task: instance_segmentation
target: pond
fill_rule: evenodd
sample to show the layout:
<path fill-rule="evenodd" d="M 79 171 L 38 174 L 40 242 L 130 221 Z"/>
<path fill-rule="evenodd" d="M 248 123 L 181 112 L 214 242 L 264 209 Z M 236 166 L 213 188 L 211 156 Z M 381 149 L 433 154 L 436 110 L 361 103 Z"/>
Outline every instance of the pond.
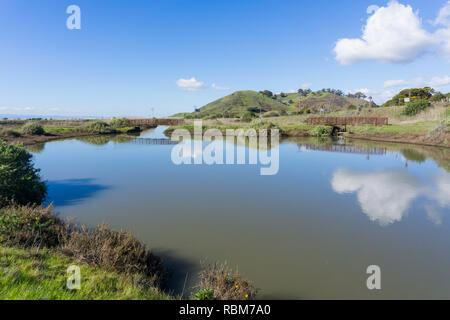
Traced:
<path fill-rule="evenodd" d="M 187 278 L 186 292 L 192 291 L 202 263 L 225 261 L 254 283 L 260 290 L 260 299 L 407 299 L 450 298 L 450 149 L 408 145 L 355 141 L 336 141 L 293 138 L 281 141 L 279 147 L 279 170 L 276 175 L 262 176 L 258 165 L 175 165 L 171 160 L 172 145 L 141 143 L 132 136 L 105 136 L 51 142 L 33 148 L 35 164 L 49 185 L 49 200 L 63 216 L 76 217 L 78 221 L 93 226 L 104 222 L 116 229 L 124 228 L 131 231 L 162 257 L 173 271 L 170 283 L 175 293 L 180 293 Z M 366 269 L 373 264 L 381 268 L 381 290 L 368 290 Z M 160 127 L 155 130 L 142 133 L 140 138 L 161 138 L 164 128 Z"/>

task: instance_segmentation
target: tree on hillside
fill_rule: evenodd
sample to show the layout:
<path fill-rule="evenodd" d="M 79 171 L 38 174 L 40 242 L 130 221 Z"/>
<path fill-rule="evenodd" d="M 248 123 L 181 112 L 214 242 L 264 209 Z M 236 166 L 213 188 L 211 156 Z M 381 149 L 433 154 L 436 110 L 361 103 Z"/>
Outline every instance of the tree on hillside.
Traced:
<path fill-rule="evenodd" d="M 405 99 L 416 100 L 421 99 L 425 100 L 429 100 L 433 95 L 436 91 L 432 88 L 428 87 L 423 87 L 425 88 L 418 88 L 404 89 L 390 100 L 386 102 L 383 106 L 397 106 L 395 105 L 401 106 L 406 104 L 406 103 Z"/>
<path fill-rule="evenodd" d="M 260 91 L 260 93 L 268 97 L 272 97 L 273 95 L 273 93 L 272 92 L 268 90 L 263 90 L 265 91 Z"/>

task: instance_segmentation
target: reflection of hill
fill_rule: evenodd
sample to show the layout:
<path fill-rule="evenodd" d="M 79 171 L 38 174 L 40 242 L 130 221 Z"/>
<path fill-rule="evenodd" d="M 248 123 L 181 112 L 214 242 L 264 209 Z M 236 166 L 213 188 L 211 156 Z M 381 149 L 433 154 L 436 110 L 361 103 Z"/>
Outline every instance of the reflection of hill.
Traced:
<path fill-rule="evenodd" d="M 40 153 L 44 150 L 45 146 L 45 143 L 38 143 L 34 144 L 25 146 L 25 149 L 30 152 L 33 153 Z"/>
<path fill-rule="evenodd" d="M 296 143 L 298 147 L 307 150 L 346 153 L 351 153 L 373 155 L 379 155 L 386 154 L 388 151 L 401 153 L 406 160 L 421 163 L 428 159 L 435 161 L 439 167 L 440 166 L 450 173 L 450 148 L 446 148 L 420 145 L 383 142 L 346 139 L 345 141 L 339 140 L 335 140 L 328 138 L 303 138 L 290 137 L 281 140 L 284 142 Z"/>
<path fill-rule="evenodd" d="M 104 135 L 88 136 L 78 137 L 75 139 L 89 144 L 101 146 L 106 144 L 110 142 L 119 143 L 126 143 L 136 138 L 136 136 L 127 134 L 127 135 L 121 134 L 123 135 Z"/>

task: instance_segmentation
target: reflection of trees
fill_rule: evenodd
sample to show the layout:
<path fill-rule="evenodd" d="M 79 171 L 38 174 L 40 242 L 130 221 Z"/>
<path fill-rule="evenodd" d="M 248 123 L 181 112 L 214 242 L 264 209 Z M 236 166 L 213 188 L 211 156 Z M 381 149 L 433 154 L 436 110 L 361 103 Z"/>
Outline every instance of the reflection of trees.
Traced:
<path fill-rule="evenodd" d="M 110 142 L 119 143 L 125 143 L 130 141 L 136 138 L 136 136 L 134 135 L 126 134 L 122 134 L 120 135 L 104 135 L 86 136 L 78 137 L 75 139 L 89 144 L 90 144 L 99 146 L 104 145 Z"/>
<path fill-rule="evenodd" d="M 25 149 L 30 152 L 33 153 L 40 153 L 44 150 L 45 146 L 45 143 L 38 143 L 34 144 L 25 146 Z"/>
<path fill-rule="evenodd" d="M 402 149 L 401 151 L 403 155 L 407 160 L 420 163 L 425 162 L 426 158 L 426 156 L 422 153 L 416 150 L 409 148 L 405 149 Z"/>

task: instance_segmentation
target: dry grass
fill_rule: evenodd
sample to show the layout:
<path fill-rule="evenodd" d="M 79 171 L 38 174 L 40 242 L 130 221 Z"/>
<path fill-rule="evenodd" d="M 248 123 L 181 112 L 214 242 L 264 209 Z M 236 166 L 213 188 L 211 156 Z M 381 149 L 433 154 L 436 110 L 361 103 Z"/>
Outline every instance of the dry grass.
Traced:
<path fill-rule="evenodd" d="M 242 278 L 242 277 L 238 272 L 234 271 L 226 264 L 214 263 L 214 264 L 205 266 L 200 274 L 200 286 L 201 290 L 205 290 L 211 291 L 214 298 L 220 300 L 239 300 L 254 299 L 257 293 L 257 292 L 252 283 Z"/>
<path fill-rule="evenodd" d="M 44 208 L 37 206 L 13 206 L 0 209 L 0 244 L 30 248 L 53 248 L 83 263 L 113 271 L 130 274 L 142 274 L 142 279 L 155 285 L 159 285 L 164 282 L 166 273 L 161 260 L 155 256 L 133 235 L 125 230 L 113 231 L 105 224 L 89 230 L 85 225 L 80 227 L 69 221 L 64 221 L 54 212 L 52 207 Z"/>

